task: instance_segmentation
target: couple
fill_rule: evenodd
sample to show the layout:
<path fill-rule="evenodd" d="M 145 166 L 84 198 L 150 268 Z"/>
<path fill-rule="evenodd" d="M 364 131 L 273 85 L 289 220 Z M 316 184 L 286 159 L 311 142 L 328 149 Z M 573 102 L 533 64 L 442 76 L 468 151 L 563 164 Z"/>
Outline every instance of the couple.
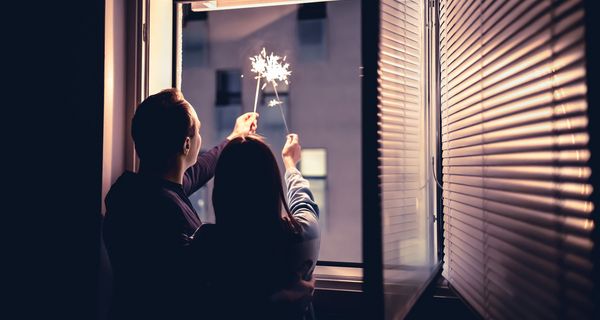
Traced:
<path fill-rule="evenodd" d="M 308 187 L 308 183 L 296 168 L 301 151 L 297 135 L 290 134 L 282 151 L 287 195 L 283 188 L 275 156 L 259 136 L 255 135 L 258 113 L 247 113 L 239 117 L 231 134 L 220 144 L 200 155 L 201 140 L 200 131 L 201 124 L 193 108 L 178 89 L 168 89 L 149 97 L 140 104 L 132 121 L 132 135 L 140 160 L 139 173 L 125 172 L 113 185 L 106 198 L 106 217 L 104 223 L 104 239 L 113 269 L 113 295 L 110 318 L 120 319 L 302 319 L 314 290 L 312 275 L 319 248 L 318 208 Z M 202 224 L 188 197 L 215 176 L 212 199 L 217 224 Z"/>

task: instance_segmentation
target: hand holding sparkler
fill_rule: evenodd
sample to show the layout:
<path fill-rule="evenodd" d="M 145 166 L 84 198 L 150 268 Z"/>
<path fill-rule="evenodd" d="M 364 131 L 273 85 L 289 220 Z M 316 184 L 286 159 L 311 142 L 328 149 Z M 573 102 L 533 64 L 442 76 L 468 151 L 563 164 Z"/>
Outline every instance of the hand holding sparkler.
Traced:
<path fill-rule="evenodd" d="M 282 150 L 282 159 L 286 170 L 293 168 L 296 168 L 296 164 L 300 161 L 301 155 L 301 147 L 299 143 L 299 139 L 297 134 L 287 134 L 287 139 L 285 144 Z"/>
<path fill-rule="evenodd" d="M 229 140 L 233 139 L 240 136 L 246 136 L 255 133 L 257 128 L 257 120 L 260 114 L 256 113 L 249 112 L 239 116 L 236 120 L 236 122 L 233 130 L 227 138 Z"/>

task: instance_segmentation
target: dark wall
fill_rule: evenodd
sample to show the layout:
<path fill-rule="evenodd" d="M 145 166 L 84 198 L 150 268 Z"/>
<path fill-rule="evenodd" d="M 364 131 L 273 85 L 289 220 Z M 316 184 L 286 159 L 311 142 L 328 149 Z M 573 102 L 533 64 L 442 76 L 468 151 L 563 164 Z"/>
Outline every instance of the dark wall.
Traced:
<path fill-rule="evenodd" d="M 599 43 L 597 39 L 597 31 L 600 27 L 600 22 L 595 13 L 599 11 L 597 1 L 587 0 L 584 2 L 586 14 L 585 16 L 586 42 L 586 58 L 587 78 L 588 116 L 590 120 L 589 131 L 590 138 L 589 147 L 591 153 L 590 166 L 592 170 L 591 182 L 593 186 L 593 192 L 591 196 L 594 206 L 594 210 L 592 214 L 594 218 L 594 228 L 592 238 L 594 240 L 593 261 L 595 261 L 593 274 L 594 284 L 594 313 L 598 319 L 600 316 L 600 126 L 597 125 L 597 121 L 600 120 L 600 112 L 597 107 L 600 102 L 600 92 L 597 90 L 600 83 L 600 64 L 597 58 L 600 52 Z"/>
<path fill-rule="evenodd" d="M 94 319 L 96 311 L 99 229 L 101 202 L 104 46 L 104 1 L 83 1 L 19 2 L 3 10 L 12 20 L 3 27 L 3 51 L 7 54 L 2 74 L 5 85 L 2 106 L 4 110 L 3 157 L 3 180 L 9 191 L 3 193 L 3 217 L 9 217 L 2 223 L 9 251 L 2 259 L 9 267 L 7 271 L 9 300 L 2 303 L 15 311 L 14 318 L 79 319 Z"/>

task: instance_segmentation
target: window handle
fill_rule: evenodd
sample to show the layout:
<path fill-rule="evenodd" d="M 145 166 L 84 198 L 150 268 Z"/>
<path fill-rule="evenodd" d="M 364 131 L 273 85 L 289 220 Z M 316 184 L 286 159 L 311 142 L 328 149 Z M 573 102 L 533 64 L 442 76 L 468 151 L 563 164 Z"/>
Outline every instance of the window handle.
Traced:
<path fill-rule="evenodd" d="M 438 186 L 443 190 L 443 186 L 440 183 L 436 175 L 436 173 L 434 169 L 434 158 L 432 155 L 431 160 L 431 168 L 433 177 Z"/>

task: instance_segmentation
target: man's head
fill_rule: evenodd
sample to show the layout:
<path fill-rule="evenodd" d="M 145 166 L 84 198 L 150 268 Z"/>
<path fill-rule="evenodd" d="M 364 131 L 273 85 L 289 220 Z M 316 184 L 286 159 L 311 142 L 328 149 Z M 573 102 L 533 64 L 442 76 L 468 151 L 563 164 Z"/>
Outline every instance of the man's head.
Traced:
<path fill-rule="evenodd" d="M 172 164 L 174 160 L 181 158 L 186 169 L 195 163 L 201 146 L 201 138 L 199 134 L 200 122 L 193 107 L 185 100 L 183 94 L 178 89 L 166 89 L 145 99 L 138 107 L 132 121 L 132 136 L 141 162 L 146 166 L 158 168 L 165 168 Z"/>

